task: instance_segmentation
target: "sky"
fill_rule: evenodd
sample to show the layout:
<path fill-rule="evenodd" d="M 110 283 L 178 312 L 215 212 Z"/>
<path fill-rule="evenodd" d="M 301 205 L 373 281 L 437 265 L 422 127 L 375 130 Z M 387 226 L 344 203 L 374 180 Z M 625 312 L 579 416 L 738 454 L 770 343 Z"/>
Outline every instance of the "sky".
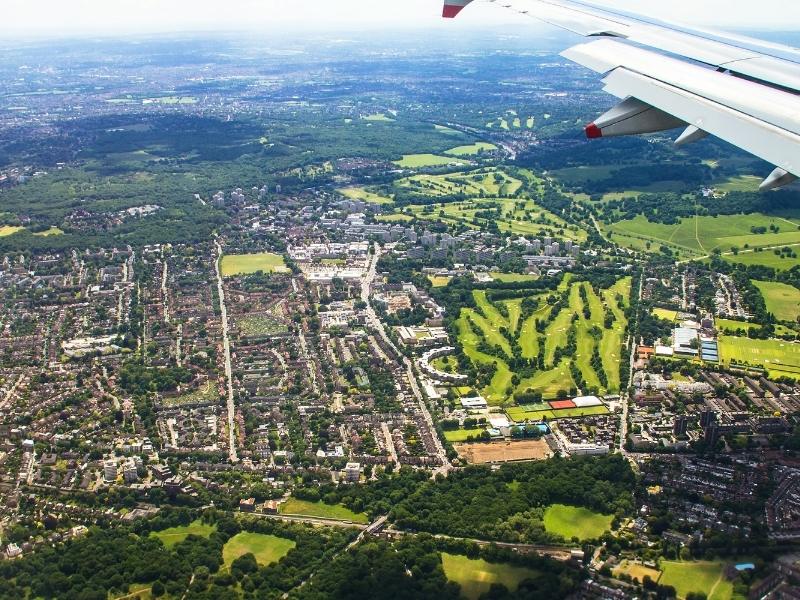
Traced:
<path fill-rule="evenodd" d="M 185 31 L 299 29 L 324 30 L 348 30 L 410 27 L 443 28 L 501 27 L 506 24 L 525 24 L 526 20 L 496 5 L 477 2 L 465 10 L 455 24 L 440 20 L 441 0 L 0 0 L 0 37 L 56 35 L 174 32 Z M 654 17 L 719 28 L 797 30 L 800 25 L 800 2 L 793 0 L 607 0 L 597 2 L 610 7 L 639 12 Z"/>

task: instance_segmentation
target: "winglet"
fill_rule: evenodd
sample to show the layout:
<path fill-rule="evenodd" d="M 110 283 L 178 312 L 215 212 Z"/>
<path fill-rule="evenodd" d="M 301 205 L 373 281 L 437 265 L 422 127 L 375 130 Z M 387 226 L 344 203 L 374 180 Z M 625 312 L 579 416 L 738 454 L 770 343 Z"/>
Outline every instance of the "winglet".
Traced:
<path fill-rule="evenodd" d="M 460 13 L 463 8 L 469 4 L 473 0 L 444 0 L 444 3 L 442 15 L 445 18 L 454 18 Z"/>

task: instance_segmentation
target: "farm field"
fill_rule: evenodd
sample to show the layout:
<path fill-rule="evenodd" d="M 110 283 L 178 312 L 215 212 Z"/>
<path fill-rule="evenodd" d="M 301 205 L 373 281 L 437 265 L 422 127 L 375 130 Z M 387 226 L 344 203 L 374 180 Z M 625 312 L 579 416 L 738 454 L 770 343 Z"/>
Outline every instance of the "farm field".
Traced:
<path fill-rule="evenodd" d="M 698 592 L 706 594 L 708 600 L 730 600 L 733 594 L 733 584 L 724 577 L 724 563 L 720 562 L 702 561 L 690 562 L 662 560 L 659 566 L 663 574 L 657 583 L 674 587 L 679 598 L 685 598 L 690 592 Z"/>
<path fill-rule="evenodd" d="M 552 310 L 540 296 L 538 309 L 521 315 L 521 298 L 494 303 L 489 300 L 485 291 L 473 291 L 477 309 L 463 308 L 456 323 L 465 354 L 476 364 L 495 364 L 497 368 L 490 383 L 480 391 L 490 404 L 508 406 L 514 394 L 528 391 L 541 392 L 546 399 L 554 399 L 560 391 L 567 391 L 577 383 L 573 381 L 570 364 L 573 359 L 588 387 L 609 392 L 619 390 L 619 365 L 622 340 L 627 323 L 624 313 L 630 294 L 630 278 L 619 280 L 612 288 L 596 293 L 587 282 L 568 284 L 568 303 L 553 316 Z M 513 353 L 509 340 L 502 334 L 501 329 L 505 329 L 519 345 L 522 357 L 541 360 L 544 366 L 516 385 L 512 384 L 513 373 L 508 365 Z M 567 344 L 573 326 L 577 347 L 576 358 L 564 357 L 556 361 L 557 350 Z M 603 327 L 605 305 L 613 314 L 614 322 L 609 329 Z M 543 417 L 556 418 L 552 410 L 532 412 L 527 418 L 536 419 Z M 596 349 L 603 372 L 599 374 L 591 362 Z M 536 327 L 537 320 L 548 323 L 542 333 Z M 599 407 L 588 411 L 605 411 L 604 407 Z M 497 349 L 491 355 L 488 347 Z M 584 306 L 583 294 L 588 306 Z"/>
<path fill-rule="evenodd" d="M 542 460 L 550 458 L 553 454 L 546 441 L 542 439 L 531 439 L 510 442 L 502 441 L 486 443 L 458 444 L 454 446 L 459 455 L 471 464 L 481 464 L 529 460 Z"/>
<path fill-rule="evenodd" d="M 367 515 L 363 513 L 356 513 L 341 505 L 332 505 L 326 504 L 320 501 L 313 502 L 292 498 L 281 504 L 279 510 L 280 514 L 294 515 L 320 518 L 336 520 L 352 521 L 355 523 L 367 523 L 368 519 Z"/>
<path fill-rule="evenodd" d="M 544 526 L 547 531 L 561 536 L 567 540 L 571 540 L 574 536 L 583 541 L 584 540 L 598 539 L 605 532 L 610 530 L 613 516 L 596 513 L 586 508 L 555 504 L 548 507 L 544 514 Z"/>
<path fill-rule="evenodd" d="M 370 203 L 377 204 L 390 204 L 394 203 L 392 199 L 369 190 L 363 187 L 350 187 L 337 189 L 337 192 L 350 199 L 355 200 L 359 200 Z"/>
<path fill-rule="evenodd" d="M 404 155 L 401 160 L 394 161 L 394 164 L 404 168 L 419 168 L 443 166 L 454 165 L 459 166 L 468 164 L 466 161 L 453 157 L 430 154 L 416 154 Z"/>
<path fill-rule="evenodd" d="M 683 257 L 706 256 L 716 249 L 727 252 L 735 247 L 743 248 L 748 244 L 750 248 L 780 246 L 800 243 L 799 221 L 794 221 L 755 213 L 750 215 L 732 215 L 688 217 L 676 224 L 655 223 L 640 215 L 633 219 L 614 223 L 606 228 L 612 239 L 621 245 L 641 250 L 648 240 L 655 246 L 664 245 L 677 252 Z M 780 228 L 777 233 L 753 234 L 750 227 L 764 227 L 768 229 L 771 225 Z M 728 259 L 736 262 L 744 254 L 740 252 L 739 256 L 731 255 Z"/>
<path fill-rule="evenodd" d="M 477 155 L 482 151 L 492 151 L 497 150 L 497 146 L 493 144 L 485 142 L 477 142 L 470 145 L 459 146 L 446 151 L 445 152 L 446 155 L 459 156 L 473 156 Z"/>
<path fill-rule="evenodd" d="M 729 366 L 733 363 L 749 365 L 765 368 L 773 378 L 784 376 L 800 379 L 800 344 L 781 340 L 761 340 L 722 335 L 719 339 L 720 359 L 724 365 Z"/>
<path fill-rule="evenodd" d="M 160 531 L 155 531 L 150 533 L 151 536 L 160 539 L 167 548 L 170 548 L 186 539 L 190 535 L 195 535 L 201 537 L 207 538 L 216 530 L 216 526 L 203 523 L 198 519 L 187 525 L 168 528 Z"/>
<path fill-rule="evenodd" d="M 224 545 L 222 554 L 225 567 L 229 569 L 234 560 L 247 553 L 253 553 L 259 566 L 265 566 L 278 561 L 297 545 L 293 540 L 270 535 L 243 531 L 230 538 Z"/>
<path fill-rule="evenodd" d="M 800 290 L 790 285 L 777 282 L 758 281 L 754 280 L 752 282 L 759 290 L 764 298 L 767 310 L 774 315 L 779 320 L 796 322 L 800 314 Z"/>
<path fill-rule="evenodd" d="M 442 565 L 447 578 L 461 586 L 461 595 L 468 600 L 476 600 L 488 591 L 493 583 L 500 583 L 513 592 L 517 589 L 520 583 L 526 579 L 534 579 L 540 575 L 537 571 L 518 566 L 500 563 L 490 563 L 482 559 L 470 559 L 465 556 L 442 553 Z"/>
<path fill-rule="evenodd" d="M 282 256 L 271 253 L 253 253 L 255 254 L 235 255 L 223 255 L 220 266 L 221 274 L 225 277 L 250 274 L 258 272 L 289 272 Z"/>

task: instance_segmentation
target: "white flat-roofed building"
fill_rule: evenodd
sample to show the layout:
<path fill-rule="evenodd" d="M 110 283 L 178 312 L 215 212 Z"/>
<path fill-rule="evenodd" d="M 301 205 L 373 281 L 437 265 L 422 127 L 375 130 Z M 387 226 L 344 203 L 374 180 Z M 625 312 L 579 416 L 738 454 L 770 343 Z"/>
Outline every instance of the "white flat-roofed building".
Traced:
<path fill-rule="evenodd" d="M 487 409 L 488 405 L 485 399 L 480 396 L 469 398 L 461 398 L 460 401 L 462 407 L 466 409 Z"/>
<path fill-rule="evenodd" d="M 599 398 L 595 396 L 586 396 L 582 397 L 578 397 L 573 399 L 573 403 L 579 408 L 584 408 L 602 406 L 603 402 Z"/>

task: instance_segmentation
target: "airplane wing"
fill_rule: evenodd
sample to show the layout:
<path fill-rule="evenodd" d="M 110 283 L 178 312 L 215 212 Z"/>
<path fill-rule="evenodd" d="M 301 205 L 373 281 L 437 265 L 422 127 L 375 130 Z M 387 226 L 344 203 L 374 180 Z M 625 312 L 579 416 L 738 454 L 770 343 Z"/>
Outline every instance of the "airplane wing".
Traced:
<path fill-rule="evenodd" d="M 577 45 L 563 52 L 562 56 L 604 75 L 605 90 L 623 100 L 584 129 L 588 138 L 595 138 L 656 132 L 681 127 L 685 128 L 675 142 L 680 146 L 712 134 L 775 165 L 775 171 L 760 185 L 763 191 L 789 184 L 800 177 L 800 49 L 749 38 L 652 20 L 573 0 L 485 0 L 595 40 Z M 473 0 L 445 0 L 443 17 L 453 18 Z"/>

